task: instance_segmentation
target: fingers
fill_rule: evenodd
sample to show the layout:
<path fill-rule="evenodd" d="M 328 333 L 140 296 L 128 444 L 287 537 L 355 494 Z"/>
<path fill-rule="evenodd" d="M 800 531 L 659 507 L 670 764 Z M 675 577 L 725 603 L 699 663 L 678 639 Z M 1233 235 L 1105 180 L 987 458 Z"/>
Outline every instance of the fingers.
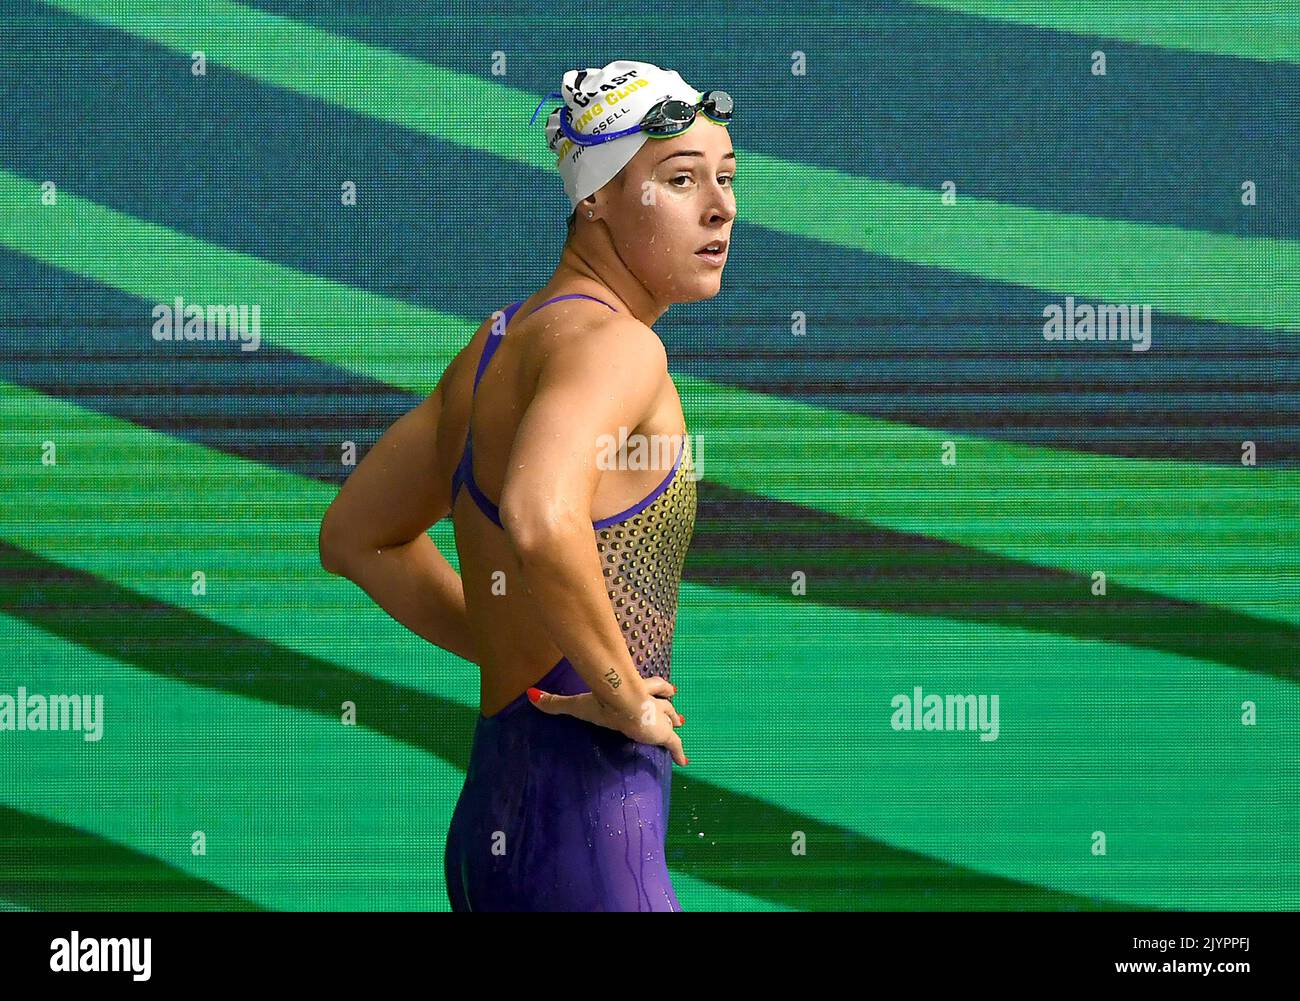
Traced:
<path fill-rule="evenodd" d="M 680 715 L 669 700 L 669 696 L 677 694 L 677 687 L 663 678 L 655 678 L 652 690 L 655 694 L 660 694 L 665 702 L 670 718 L 675 726 L 681 726 L 684 722 L 684 716 Z"/>
<path fill-rule="evenodd" d="M 593 698 L 589 692 L 576 695 L 562 695 L 544 692 L 534 688 L 530 688 L 527 695 L 537 709 L 552 715 L 569 715 L 591 722 L 598 722 L 592 707 Z"/>
<path fill-rule="evenodd" d="M 676 764 L 684 766 L 688 764 L 688 758 L 686 757 L 682 743 L 676 732 L 673 732 L 669 740 L 665 745 L 669 750 Z"/>
<path fill-rule="evenodd" d="M 641 720 L 644 725 L 651 725 L 661 711 L 666 715 L 671 725 L 680 726 L 684 721 L 684 717 L 677 713 L 674 706 L 667 699 L 651 697 L 643 701 L 640 706 L 641 714 Z"/>
<path fill-rule="evenodd" d="M 644 681 L 646 691 L 653 696 L 658 696 L 666 698 L 677 693 L 677 688 L 666 679 L 656 676 L 648 678 Z"/>
<path fill-rule="evenodd" d="M 645 688 L 650 697 L 656 697 L 656 701 L 667 713 L 671 722 L 675 727 L 684 724 L 684 718 L 676 710 L 668 698 L 677 692 L 677 688 L 664 678 L 656 676 L 645 680 Z"/>
<path fill-rule="evenodd" d="M 549 713 L 560 713 L 573 715 L 594 721 L 591 716 L 577 711 L 579 704 L 573 700 L 582 700 L 591 693 L 582 693 L 578 695 L 566 696 L 543 692 L 533 686 L 527 690 L 528 696 L 535 706 Z M 662 707 L 675 727 L 684 724 L 684 717 L 678 713 L 666 696 L 676 692 L 676 687 L 662 677 L 646 679 L 646 688 L 658 708 Z M 649 705 L 643 705 L 643 710 L 647 709 Z"/>
<path fill-rule="evenodd" d="M 528 698 L 537 709 L 552 715 L 570 715 L 601 726 L 610 726 L 609 721 L 602 718 L 603 709 L 592 693 L 583 693 L 576 695 L 560 695 L 541 691 L 531 687 L 528 691 Z M 668 749 L 675 763 L 684 766 L 689 764 L 681 740 L 673 730 L 663 745 Z M 654 699 L 655 708 L 661 708 L 671 723 L 679 727 L 684 720 L 666 699 Z"/>

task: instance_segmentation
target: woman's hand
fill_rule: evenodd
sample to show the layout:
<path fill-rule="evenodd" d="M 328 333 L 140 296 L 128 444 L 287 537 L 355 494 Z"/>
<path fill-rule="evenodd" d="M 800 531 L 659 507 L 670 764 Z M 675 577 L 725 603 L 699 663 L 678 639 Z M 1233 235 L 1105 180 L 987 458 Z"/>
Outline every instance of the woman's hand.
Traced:
<path fill-rule="evenodd" d="M 529 688 L 529 696 L 536 708 L 551 715 L 568 715 L 618 731 L 634 741 L 668 748 L 675 762 L 681 766 L 688 763 L 681 741 L 674 729 L 685 721 L 666 698 L 677 690 L 665 679 L 656 677 L 643 680 L 648 697 L 639 713 L 632 716 L 625 716 L 601 702 L 590 692 L 574 695 L 561 695 L 543 692 L 533 688 Z"/>

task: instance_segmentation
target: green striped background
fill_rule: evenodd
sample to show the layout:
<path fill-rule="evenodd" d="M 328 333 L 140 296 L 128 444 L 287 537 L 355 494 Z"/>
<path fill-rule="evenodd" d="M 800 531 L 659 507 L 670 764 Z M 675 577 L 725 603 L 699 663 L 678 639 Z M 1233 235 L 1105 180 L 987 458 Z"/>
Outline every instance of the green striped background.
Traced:
<path fill-rule="evenodd" d="M 616 26 L 567 5 L 427 10 L 408 2 L 193 3 L 3 0 L 0 64 L 0 692 L 102 693 L 105 737 L 0 731 L 0 909 L 446 909 L 442 842 L 463 776 L 478 694 L 474 667 L 412 636 L 316 559 L 318 521 L 349 470 L 337 461 L 345 440 L 364 448 L 426 393 L 484 315 L 533 290 L 551 273 L 567 207 L 531 112 L 567 68 L 644 58 L 737 95 L 738 219 L 721 296 L 672 310 L 658 326 L 704 462 L 699 518 L 682 592 L 673 663 L 691 766 L 675 770 L 668 856 L 686 909 L 1292 909 L 1300 899 L 1297 353 L 1300 324 L 1300 175 L 1294 156 L 1300 77 L 1300 8 L 1225 4 L 879 3 L 851 12 L 821 3 L 743 8 L 723 19 L 633 10 Z M 1041 307 L 1064 299 L 1151 304 L 1157 319 L 1150 353 L 1109 345 L 1044 345 Z M 263 349 L 154 343 L 149 310 L 180 295 L 188 302 L 261 304 Z M 893 732 L 889 700 L 918 686 L 936 693 L 999 693 L 1001 735 Z M 341 181 L 358 181 L 358 205 L 339 205 Z M 342 701 L 358 703 L 358 727 L 338 724 Z M 449 524 L 431 533 L 455 562 Z M 1258 183 L 1258 204 L 1241 205 L 1244 179 Z M 1241 464 L 1243 440 L 1258 443 L 1257 465 Z M 1096 50 L 1107 52 L 1107 76 L 1088 72 Z"/>

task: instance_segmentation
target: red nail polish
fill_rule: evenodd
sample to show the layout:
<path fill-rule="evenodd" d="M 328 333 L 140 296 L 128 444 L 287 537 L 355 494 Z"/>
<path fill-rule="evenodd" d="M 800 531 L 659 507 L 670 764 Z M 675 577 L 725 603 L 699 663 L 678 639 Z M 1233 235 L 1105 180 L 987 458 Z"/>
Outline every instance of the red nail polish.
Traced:
<path fill-rule="evenodd" d="M 533 704 L 537 703 L 543 693 L 538 689 L 534 687 L 531 687 L 527 690 L 527 694 L 530 700 Z"/>
<path fill-rule="evenodd" d="M 685 719 L 684 715 L 680 715 L 680 720 L 681 724 L 684 724 Z"/>

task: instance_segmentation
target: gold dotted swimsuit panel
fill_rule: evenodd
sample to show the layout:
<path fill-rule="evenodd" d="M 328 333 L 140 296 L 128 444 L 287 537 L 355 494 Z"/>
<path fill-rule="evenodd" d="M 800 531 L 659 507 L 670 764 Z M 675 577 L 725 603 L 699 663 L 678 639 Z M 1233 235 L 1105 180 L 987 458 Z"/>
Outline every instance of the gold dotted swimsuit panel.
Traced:
<path fill-rule="evenodd" d="M 688 445 L 668 487 L 643 510 L 614 524 L 594 529 L 607 591 L 633 660 L 641 677 L 661 677 L 670 681 L 672 644 L 683 564 L 693 532 L 696 511 L 697 489 Z"/>

